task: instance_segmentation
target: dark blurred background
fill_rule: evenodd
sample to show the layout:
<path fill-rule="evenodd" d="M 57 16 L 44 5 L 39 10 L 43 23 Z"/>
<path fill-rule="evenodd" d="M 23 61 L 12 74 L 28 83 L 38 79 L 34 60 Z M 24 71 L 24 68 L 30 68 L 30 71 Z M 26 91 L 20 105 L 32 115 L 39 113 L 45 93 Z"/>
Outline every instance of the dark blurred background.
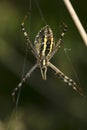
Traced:
<path fill-rule="evenodd" d="M 33 44 L 35 37 L 40 29 L 45 25 L 44 19 L 48 25 L 49 24 L 52 29 L 54 33 L 55 40 L 56 42 L 60 35 L 63 28 L 61 24 L 63 22 L 67 24 L 68 28 L 67 32 L 63 39 L 63 45 L 60 50 L 59 50 L 51 61 L 54 65 L 58 67 L 61 71 L 73 79 L 78 83 L 77 77 L 79 80 L 82 88 L 87 95 L 87 57 L 86 59 L 87 53 L 87 49 L 84 43 L 67 10 L 62 0 L 53 0 L 55 1 L 47 0 L 42 0 L 36 1 L 32 0 L 31 7 L 31 13 L 30 11 L 30 0 L 7 0 L 0 0 L 0 130 L 60 130 L 87 130 L 87 101 L 71 88 L 61 81 L 55 74 L 52 70 L 48 69 L 47 80 L 43 82 L 39 68 L 34 72 L 29 80 L 25 83 L 23 85 L 20 96 L 19 101 L 16 113 L 15 110 L 15 105 L 13 102 L 11 94 L 13 89 L 17 86 L 21 79 L 23 71 L 23 66 L 25 55 L 26 45 L 26 41 L 24 36 L 21 30 L 21 23 L 23 20 L 25 15 L 29 12 L 29 17 L 28 18 L 25 23 L 26 29 Z M 86 31 L 87 31 L 87 1 L 77 0 L 71 0 L 72 3 Z M 30 51 L 28 52 L 24 71 L 25 75 L 29 69 L 34 65 L 36 61 Z M 67 49 L 67 53 L 70 59 L 70 61 L 64 51 L 64 47 Z M 39 2 L 39 6 L 41 10 L 38 9 L 36 2 Z M 78 76 L 76 77 L 75 72 Z"/>

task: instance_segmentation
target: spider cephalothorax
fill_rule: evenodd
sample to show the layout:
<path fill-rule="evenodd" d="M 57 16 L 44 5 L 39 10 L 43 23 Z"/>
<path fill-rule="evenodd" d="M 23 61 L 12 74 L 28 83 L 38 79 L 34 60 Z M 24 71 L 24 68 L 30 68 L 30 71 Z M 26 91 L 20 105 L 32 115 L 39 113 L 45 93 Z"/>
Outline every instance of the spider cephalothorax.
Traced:
<path fill-rule="evenodd" d="M 30 77 L 31 73 L 37 68 L 39 67 L 40 69 L 43 80 L 46 80 L 47 68 L 49 67 L 57 73 L 55 74 L 59 76 L 57 77 L 59 77 L 66 83 L 70 86 L 82 96 L 84 96 L 84 94 L 82 90 L 72 79 L 68 77 L 50 62 L 50 60 L 54 55 L 60 47 L 61 43 L 62 43 L 62 39 L 67 29 L 67 27 L 64 23 L 64 27 L 59 39 L 58 40 L 56 44 L 54 42 L 53 34 L 52 30 L 49 25 L 47 25 L 41 29 L 38 33 L 35 38 L 34 44 L 32 44 L 24 27 L 24 22 L 22 22 L 21 27 L 27 42 L 27 44 L 31 49 L 31 50 L 36 58 L 36 60 L 37 60 L 35 65 L 29 70 L 22 80 L 18 85 L 19 86 L 15 88 L 12 94 L 14 97 L 16 90 L 17 92 L 18 88 L 20 88 L 27 78 Z"/>

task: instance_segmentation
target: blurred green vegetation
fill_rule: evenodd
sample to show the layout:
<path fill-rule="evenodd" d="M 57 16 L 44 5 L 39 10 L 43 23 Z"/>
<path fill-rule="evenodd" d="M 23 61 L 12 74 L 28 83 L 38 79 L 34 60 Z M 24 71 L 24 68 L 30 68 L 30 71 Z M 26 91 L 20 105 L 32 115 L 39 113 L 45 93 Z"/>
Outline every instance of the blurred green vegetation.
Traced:
<path fill-rule="evenodd" d="M 38 69 L 34 72 L 29 80 L 23 86 L 20 97 L 19 102 L 17 113 L 17 118 L 16 120 L 15 106 L 12 100 L 11 94 L 13 89 L 17 86 L 20 81 L 23 68 L 24 57 L 26 48 L 26 41 L 22 32 L 20 25 L 24 17 L 29 10 L 29 0 L 22 1 L 22 0 L 16 1 L 18 0 L 0 0 L 0 130 L 15 130 L 17 127 L 17 130 L 87 130 L 87 103 L 86 99 L 82 98 L 79 94 L 75 92 L 69 87 L 59 79 L 56 76 L 49 68 L 47 75 L 47 81 L 43 81 L 40 73 Z M 87 95 L 87 87 L 86 89 L 87 81 L 87 58 L 86 60 L 87 53 L 87 49 L 84 44 L 64 4 L 61 0 L 56 0 L 52 1 L 48 0 L 39 0 L 39 4 L 41 9 L 43 13 L 44 18 L 49 25 L 52 29 L 54 33 L 55 41 L 57 41 L 62 29 L 61 23 L 63 22 L 67 24 L 68 30 L 63 40 L 64 44 L 54 57 L 51 62 L 67 75 L 73 79 L 78 83 L 73 70 L 72 65 L 74 69 L 78 76 L 81 86 Z M 26 29 L 29 34 L 30 38 L 33 44 L 34 39 L 38 32 L 45 24 L 42 18 L 34 0 L 32 0 L 31 12 L 29 17 L 25 25 Z M 84 27 L 87 32 L 87 8 L 86 10 L 87 1 L 75 0 L 71 0 L 72 3 Z M 27 58 L 25 69 L 25 74 L 35 63 L 35 59 L 29 50 Z M 71 51 L 67 51 L 69 58 L 70 56 L 71 65 L 69 61 L 66 55 L 65 56 L 64 48 L 71 49 Z"/>

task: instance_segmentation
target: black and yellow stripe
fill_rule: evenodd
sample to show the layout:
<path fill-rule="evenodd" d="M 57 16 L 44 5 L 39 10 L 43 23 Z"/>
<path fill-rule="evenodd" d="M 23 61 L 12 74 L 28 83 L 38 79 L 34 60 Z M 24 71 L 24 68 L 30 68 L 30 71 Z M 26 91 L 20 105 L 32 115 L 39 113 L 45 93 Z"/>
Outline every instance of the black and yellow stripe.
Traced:
<path fill-rule="evenodd" d="M 54 42 L 53 41 L 53 34 L 51 28 L 47 25 L 41 29 L 37 35 L 35 39 L 34 45 L 36 50 L 38 54 L 41 58 L 43 57 L 47 57 L 49 54 L 50 56 L 50 54 L 52 51 Z"/>

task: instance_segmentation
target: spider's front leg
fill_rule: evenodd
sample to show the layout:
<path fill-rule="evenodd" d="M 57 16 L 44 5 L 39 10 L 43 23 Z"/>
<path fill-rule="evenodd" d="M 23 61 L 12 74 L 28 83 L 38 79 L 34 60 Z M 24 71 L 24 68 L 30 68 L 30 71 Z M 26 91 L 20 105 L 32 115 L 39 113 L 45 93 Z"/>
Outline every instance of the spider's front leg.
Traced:
<path fill-rule="evenodd" d="M 58 76 L 59 77 L 66 83 L 70 86 L 82 96 L 86 97 L 86 96 L 81 88 L 70 78 L 65 75 L 56 67 L 52 64 L 53 63 L 48 62 L 48 66 L 50 67 L 55 71 Z"/>
<path fill-rule="evenodd" d="M 62 39 L 65 34 L 65 33 L 67 30 L 67 24 L 66 26 L 63 22 L 63 25 L 64 27 L 62 32 L 55 46 L 54 47 L 52 52 L 49 58 L 49 61 L 51 59 L 60 47 L 62 43 Z"/>
<path fill-rule="evenodd" d="M 31 47 L 33 54 L 34 52 L 35 57 L 38 58 L 37 52 L 36 51 L 31 42 L 26 30 L 24 26 L 24 23 L 27 18 L 27 16 L 25 16 L 25 17 L 21 24 L 21 28 L 23 32 L 27 42 L 27 44 L 29 47 L 30 49 Z"/>
<path fill-rule="evenodd" d="M 59 38 L 59 39 L 56 44 L 56 48 L 59 49 L 62 43 L 62 39 L 65 34 L 67 30 L 67 26 L 64 22 L 63 25 L 64 27 L 62 32 Z"/>
<path fill-rule="evenodd" d="M 25 82 L 27 78 L 29 78 L 33 71 L 37 68 L 38 64 L 35 64 L 27 73 L 21 81 L 16 88 L 15 87 L 12 93 L 13 99 L 15 102 L 15 95 L 17 91 L 21 88 L 23 83 Z"/>

